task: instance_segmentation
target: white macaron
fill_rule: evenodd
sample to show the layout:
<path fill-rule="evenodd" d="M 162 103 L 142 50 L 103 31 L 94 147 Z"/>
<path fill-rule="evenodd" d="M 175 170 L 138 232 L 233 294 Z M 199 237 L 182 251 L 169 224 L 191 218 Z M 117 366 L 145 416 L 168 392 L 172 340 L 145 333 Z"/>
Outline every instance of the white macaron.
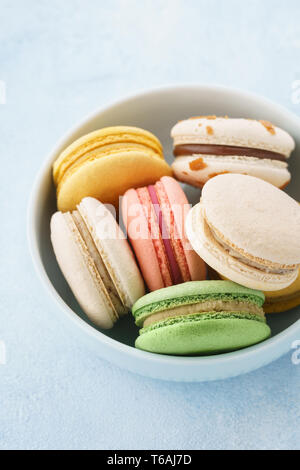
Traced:
<path fill-rule="evenodd" d="M 145 294 L 143 281 L 130 247 L 124 235 L 110 211 L 96 199 L 88 197 L 83 199 L 75 211 L 66 213 L 58 212 L 51 217 L 51 240 L 57 260 L 63 274 L 84 312 L 98 326 L 105 329 L 111 328 L 121 315 L 128 313 L 135 301 Z"/>
<path fill-rule="evenodd" d="M 244 175 L 229 174 L 217 176 L 205 184 L 200 202 L 189 212 L 186 223 L 186 229 L 187 235 L 194 249 L 204 260 L 211 267 L 225 277 L 247 287 L 266 291 L 279 290 L 292 284 L 297 277 L 300 264 L 300 208 L 298 203 L 285 193 L 272 185 L 257 178 Z"/>
<path fill-rule="evenodd" d="M 201 188 L 208 180 L 217 175 L 227 173 L 247 174 L 264 180 L 282 189 L 289 183 L 291 176 L 288 170 L 287 161 L 295 147 L 295 143 L 292 137 L 285 131 L 266 121 L 259 121 L 247 119 L 233 119 L 211 116 L 186 119 L 176 124 L 171 132 L 174 142 L 174 150 L 175 160 L 172 166 L 175 175 L 179 180 Z"/>

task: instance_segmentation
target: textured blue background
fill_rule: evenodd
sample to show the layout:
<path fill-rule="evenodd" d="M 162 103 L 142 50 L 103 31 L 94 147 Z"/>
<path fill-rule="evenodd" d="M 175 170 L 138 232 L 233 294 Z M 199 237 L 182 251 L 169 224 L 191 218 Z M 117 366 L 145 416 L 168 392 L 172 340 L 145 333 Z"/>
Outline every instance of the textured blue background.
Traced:
<path fill-rule="evenodd" d="M 300 104 L 293 103 L 291 97 L 293 80 L 300 80 L 300 4 L 298 0 L 251 0 L 245 3 L 238 0 L 72 0 L 0 0 L 0 80 L 5 80 L 7 87 L 7 105 L 0 105 L 1 198 L 0 337 L 7 346 L 7 366 L 0 366 L 0 448 L 102 448 L 205 449 L 226 448 L 300 448 L 300 366 L 292 366 L 290 354 L 269 366 L 248 375 L 222 382 L 203 384 L 181 384 L 161 382 L 139 377 L 121 370 L 96 357 L 62 328 L 54 312 L 57 307 L 40 286 L 29 257 L 25 233 L 26 205 L 34 177 L 46 154 L 61 135 L 87 113 L 108 102 L 138 89 L 172 83 L 217 83 L 255 91 L 285 105 L 300 114 Z"/>

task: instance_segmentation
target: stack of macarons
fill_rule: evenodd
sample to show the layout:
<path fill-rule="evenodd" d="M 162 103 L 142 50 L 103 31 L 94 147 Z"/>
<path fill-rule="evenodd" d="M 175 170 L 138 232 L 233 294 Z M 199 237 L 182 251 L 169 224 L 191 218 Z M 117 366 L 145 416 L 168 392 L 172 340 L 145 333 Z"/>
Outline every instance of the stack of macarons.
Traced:
<path fill-rule="evenodd" d="M 58 212 L 51 218 L 51 239 L 58 264 L 81 307 L 94 324 L 101 328 L 112 328 L 119 317 L 131 311 L 140 330 L 135 346 L 148 351 L 163 354 L 188 355 L 216 354 L 240 349 L 265 340 L 271 335 L 264 312 L 282 311 L 287 303 L 291 307 L 300 302 L 299 270 L 300 262 L 300 206 L 281 190 L 291 179 L 286 162 L 294 147 L 294 141 L 286 132 L 265 121 L 222 118 L 207 116 L 179 122 L 172 130 L 175 160 L 171 168 L 164 159 L 161 143 L 151 132 L 134 127 L 120 126 L 101 129 L 80 138 L 64 150 L 54 163 L 53 176 L 57 191 Z M 185 194 L 177 180 L 203 188 L 200 202 L 191 209 Z M 122 232 L 111 212 L 119 213 L 127 234 Z M 207 271 L 214 272 L 214 280 L 207 280 Z"/>
<path fill-rule="evenodd" d="M 111 328 L 119 317 L 129 311 L 135 301 L 145 293 L 144 280 L 149 291 L 192 280 L 202 280 L 206 278 L 206 265 L 193 250 L 186 237 L 184 226 L 189 206 L 186 196 L 177 181 L 170 177 L 172 170 L 165 161 L 159 140 L 150 132 L 134 127 L 117 126 L 98 130 L 82 137 L 73 143 L 59 155 L 53 166 L 53 176 L 57 189 L 57 204 L 59 211 L 51 217 L 51 239 L 58 263 L 74 294 L 86 315 L 99 327 Z M 107 206 L 112 204 L 118 211 L 119 197 L 125 193 L 123 204 L 123 217 L 135 254 Z M 135 214 L 136 209 L 141 213 Z"/>

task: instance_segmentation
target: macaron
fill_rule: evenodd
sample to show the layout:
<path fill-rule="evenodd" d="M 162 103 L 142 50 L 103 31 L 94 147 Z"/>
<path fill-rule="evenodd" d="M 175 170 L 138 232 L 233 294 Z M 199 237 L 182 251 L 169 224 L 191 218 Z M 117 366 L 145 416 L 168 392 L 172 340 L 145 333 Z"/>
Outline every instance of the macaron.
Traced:
<path fill-rule="evenodd" d="M 82 137 L 75 141 L 62 152 L 54 163 L 53 168 L 53 177 L 57 190 L 57 206 L 59 211 L 73 211 L 83 198 L 88 196 L 96 198 L 103 203 L 112 204 L 118 208 L 119 198 L 129 188 L 153 183 L 165 175 L 172 176 L 172 170 L 164 159 L 161 143 L 153 134 L 145 130 L 133 127 L 117 126 L 97 130 Z"/>
<path fill-rule="evenodd" d="M 298 277 L 291 285 L 286 288 L 282 289 L 278 291 L 270 292 L 265 292 L 265 300 L 264 309 L 266 313 L 279 313 L 287 311 L 296 307 L 300 305 L 300 270 L 298 276 Z"/>
<path fill-rule="evenodd" d="M 150 293 L 139 299 L 134 305 L 132 311 L 137 325 L 142 328 L 135 344 L 137 348 L 156 353 L 176 355 L 209 355 L 237 350 L 260 342 L 268 338 L 271 332 L 266 322 L 262 306 L 264 302 L 264 296 L 262 292 L 246 288 L 229 281 L 195 281 L 166 288 Z"/>
<path fill-rule="evenodd" d="M 118 318 L 128 313 L 135 301 L 145 294 L 144 284 L 133 254 L 124 234 L 119 227 L 110 211 L 96 199 L 87 197 L 82 200 L 75 211 L 66 213 L 56 212 L 51 219 L 51 239 L 56 259 L 65 278 L 86 315 L 98 326 L 105 329 L 112 328 Z"/>
<path fill-rule="evenodd" d="M 298 203 L 285 193 L 269 183 L 251 176 L 231 174 L 217 176 L 206 183 L 202 191 L 201 202 L 192 208 L 187 217 L 186 224 L 186 233 L 194 249 L 206 262 L 209 266 L 227 278 L 244 286 L 265 291 L 280 290 L 292 284 L 297 279 L 300 262 L 300 208 Z"/>
<path fill-rule="evenodd" d="M 263 306 L 264 312 L 268 314 L 285 312 L 296 307 L 300 304 L 300 271 L 297 278 L 289 287 L 276 291 L 264 292 L 265 298 L 265 302 Z M 208 278 L 212 280 L 229 280 L 225 277 L 210 268 L 208 270 Z"/>
<path fill-rule="evenodd" d="M 122 212 L 124 224 L 147 286 L 151 291 L 193 280 L 201 280 L 206 278 L 206 270 L 204 261 L 195 253 L 186 237 L 184 225 L 187 214 L 191 208 L 181 186 L 174 178 L 165 176 L 153 185 L 127 190 L 122 200 Z"/>
<path fill-rule="evenodd" d="M 264 292 L 265 297 L 264 310 L 266 314 L 279 313 L 284 312 L 294 308 L 300 305 L 300 271 L 297 278 L 290 286 L 280 290 Z M 208 278 L 213 280 L 220 280 L 218 279 L 228 280 L 226 277 L 221 275 L 209 267 L 208 270 Z"/>
<path fill-rule="evenodd" d="M 272 292 L 265 292 L 265 300 L 264 309 L 266 313 L 278 313 L 287 311 L 296 307 L 300 305 L 300 273 L 296 280 L 287 288 Z"/>
<path fill-rule="evenodd" d="M 284 188 L 289 182 L 291 177 L 288 167 L 288 159 L 295 146 L 293 138 L 285 131 L 266 121 L 261 121 L 246 119 L 230 119 L 226 117 L 205 116 L 188 119 L 180 122 L 173 127 L 171 134 L 174 140 L 174 152 L 175 160 L 172 166 L 176 178 L 197 187 L 201 187 L 210 179 L 219 174 L 230 173 L 246 174 L 260 178 L 280 188 Z"/>

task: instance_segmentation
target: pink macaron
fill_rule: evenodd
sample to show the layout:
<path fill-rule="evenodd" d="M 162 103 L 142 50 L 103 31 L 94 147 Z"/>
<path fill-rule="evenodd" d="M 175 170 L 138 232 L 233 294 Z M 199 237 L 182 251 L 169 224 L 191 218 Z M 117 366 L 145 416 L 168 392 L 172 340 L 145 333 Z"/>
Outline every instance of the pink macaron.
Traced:
<path fill-rule="evenodd" d="M 206 269 L 204 261 L 193 250 L 185 234 L 185 220 L 190 208 L 188 201 L 182 189 L 176 180 L 171 177 L 162 177 L 156 184 L 140 188 L 128 190 L 124 195 L 122 203 L 122 213 L 125 226 L 144 278 L 149 290 L 153 291 L 161 288 L 194 280 L 202 280 L 206 278 Z"/>

